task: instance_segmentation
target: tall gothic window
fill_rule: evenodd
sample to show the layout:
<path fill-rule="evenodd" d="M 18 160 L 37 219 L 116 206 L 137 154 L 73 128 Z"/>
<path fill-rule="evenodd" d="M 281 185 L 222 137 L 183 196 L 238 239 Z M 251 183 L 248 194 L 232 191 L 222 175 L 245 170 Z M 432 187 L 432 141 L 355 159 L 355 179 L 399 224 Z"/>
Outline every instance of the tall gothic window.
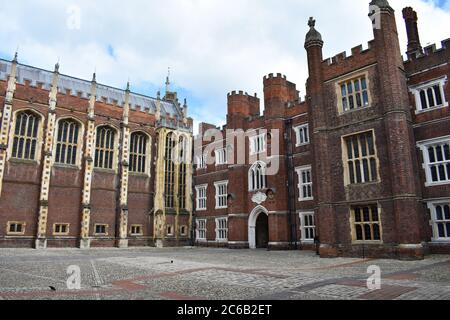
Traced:
<path fill-rule="evenodd" d="M 168 133 L 166 137 L 165 160 L 165 208 L 174 208 L 174 182 L 175 174 L 174 153 L 175 141 L 172 133 Z"/>
<path fill-rule="evenodd" d="M 131 135 L 130 152 L 129 164 L 130 172 L 139 173 L 146 173 L 147 171 L 146 165 L 147 155 L 147 135 L 138 132 Z"/>
<path fill-rule="evenodd" d="M 179 184 L 179 188 L 178 192 L 179 200 L 179 205 L 180 209 L 186 209 L 186 177 L 187 163 L 186 165 L 187 159 L 187 142 L 185 137 L 181 136 L 179 140 L 179 154 L 180 161 Z"/>
<path fill-rule="evenodd" d="M 30 160 L 36 160 L 36 151 L 38 142 L 39 122 L 39 117 L 33 113 L 28 111 L 27 111 L 17 113 L 13 141 L 12 158 Z"/>
<path fill-rule="evenodd" d="M 252 191 L 260 190 L 266 188 L 266 177 L 265 172 L 266 166 L 265 164 L 261 162 L 257 162 L 250 168 L 249 173 L 249 190 Z"/>
<path fill-rule="evenodd" d="M 95 168 L 108 169 L 113 169 L 114 161 L 115 135 L 115 131 L 113 128 L 106 126 L 97 128 L 96 144 L 95 163 Z"/>
<path fill-rule="evenodd" d="M 56 149 L 56 155 L 55 162 L 61 164 L 76 165 L 77 160 L 78 144 L 80 127 L 79 123 L 73 120 L 67 119 L 59 122 L 58 129 Z"/>

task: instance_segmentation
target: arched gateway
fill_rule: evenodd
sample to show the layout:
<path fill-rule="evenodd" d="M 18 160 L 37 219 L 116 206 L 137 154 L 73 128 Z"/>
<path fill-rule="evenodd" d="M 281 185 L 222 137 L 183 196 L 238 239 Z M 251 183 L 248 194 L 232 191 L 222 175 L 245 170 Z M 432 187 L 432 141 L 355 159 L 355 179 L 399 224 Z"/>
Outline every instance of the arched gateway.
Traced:
<path fill-rule="evenodd" d="M 267 209 L 262 206 L 257 206 L 251 213 L 249 217 L 248 226 L 248 235 L 249 245 L 250 249 L 263 248 L 267 248 L 269 241 L 269 228 L 268 219 L 269 213 Z"/>

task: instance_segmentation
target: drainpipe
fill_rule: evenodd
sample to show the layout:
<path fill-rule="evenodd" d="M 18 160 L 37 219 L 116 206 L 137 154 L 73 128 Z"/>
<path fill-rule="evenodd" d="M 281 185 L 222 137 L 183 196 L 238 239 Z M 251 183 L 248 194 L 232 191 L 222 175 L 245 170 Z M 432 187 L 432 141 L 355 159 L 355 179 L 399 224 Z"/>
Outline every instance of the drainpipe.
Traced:
<path fill-rule="evenodd" d="M 285 120 L 285 137 L 286 159 L 286 164 L 288 179 L 287 183 L 288 193 L 288 213 L 289 235 L 289 249 L 293 249 L 297 250 L 298 248 L 297 239 L 298 241 L 297 218 L 293 222 L 293 217 L 296 213 L 296 203 L 295 194 L 296 196 L 294 181 L 295 181 L 294 174 L 293 150 L 292 139 L 292 119 Z"/>

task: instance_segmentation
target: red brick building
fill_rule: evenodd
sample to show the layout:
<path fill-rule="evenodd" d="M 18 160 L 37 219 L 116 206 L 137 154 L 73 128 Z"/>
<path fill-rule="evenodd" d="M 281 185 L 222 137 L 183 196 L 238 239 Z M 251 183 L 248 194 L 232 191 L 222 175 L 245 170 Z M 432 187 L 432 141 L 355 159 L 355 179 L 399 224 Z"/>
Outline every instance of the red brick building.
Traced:
<path fill-rule="evenodd" d="M 203 138 L 213 133 L 214 125 L 202 124 L 195 148 L 196 238 L 197 245 L 235 248 L 314 249 L 314 242 L 319 243 L 321 257 L 361 256 L 421 258 L 428 253 L 450 252 L 450 111 L 449 106 L 450 40 L 443 41 L 440 50 L 435 45 L 421 48 L 417 23 L 417 15 L 410 7 L 403 10 L 408 37 L 407 61 L 402 58 L 394 11 L 386 1 L 372 0 L 370 16 L 374 26 L 374 38 L 363 51 L 362 45 L 353 48 L 349 57 L 344 52 L 330 59 L 323 59 L 322 50 L 324 43 L 321 35 L 315 28 L 315 22 L 311 17 L 305 43 L 309 69 L 306 100 L 301 101 L 296 86 L 280 74 L 264 77 L 264 113 L 260 115 L 260 99 L 243 92 L 228 93 L 228 113 L 226 126 L 215 133 L 215 138 Z M 245 131 L 245 143 L 240 147 L 236 137 L 230 138 L 230 129 Z M 267 172 L 274 159 L 279 159 L 276 174 Z"/>
<path fill-rule="evenodd" d="M 60 74 L 58 64 L 53 72 L 19 64 L 16 56 L 13 61 L 0 60 L 0 103 L 1 107 L 0 160 L 0 247 L 72 247 L 170 245 L 182 245 L 190 242 L 192 215 L 192 169 L 190 163 L 192 144 L 192 119 L 187 117 L 187 105 L 181 106 L 167 79 L 165 97 L 152 98 L 131 92 L 129 86 L 124 90 L 98 84 L 94 75 L 92 81 L 85 81 Z M 174 162 L 178 155 L 187 161 Z"/>

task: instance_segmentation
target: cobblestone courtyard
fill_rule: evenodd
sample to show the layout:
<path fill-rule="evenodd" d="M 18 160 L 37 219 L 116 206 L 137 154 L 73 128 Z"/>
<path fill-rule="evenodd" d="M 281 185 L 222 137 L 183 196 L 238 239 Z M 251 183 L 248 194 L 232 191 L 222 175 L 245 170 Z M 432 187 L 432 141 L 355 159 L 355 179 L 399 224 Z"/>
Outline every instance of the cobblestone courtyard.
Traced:
<path fill-rule="evenodd" d="M 100 249 L 84 251 L 73 249 L 51 249 L 44 251 L 21 249 L 0 249 L 0 299 L 120 299 L 219 300 L 254 299 L 260 300 L 349 299 L 408 299 L 450 300 L 450 256 L 430 256 L 424 261 L 367 260 L 361 259 L 321 259 L 311 252 L 273 252 L 263 251 L 187 248 L 168 249 L 140 248 L 136 249 Z M 367 287 L 367 268 L 372 265 L 380 266 L 382 273 L 382 285 L 380 290 L 370 291 Z M 80 266 L 81 272 L 81 290 L 69 290 L 67 286 L 67 268 L 72 265 Z"/>

